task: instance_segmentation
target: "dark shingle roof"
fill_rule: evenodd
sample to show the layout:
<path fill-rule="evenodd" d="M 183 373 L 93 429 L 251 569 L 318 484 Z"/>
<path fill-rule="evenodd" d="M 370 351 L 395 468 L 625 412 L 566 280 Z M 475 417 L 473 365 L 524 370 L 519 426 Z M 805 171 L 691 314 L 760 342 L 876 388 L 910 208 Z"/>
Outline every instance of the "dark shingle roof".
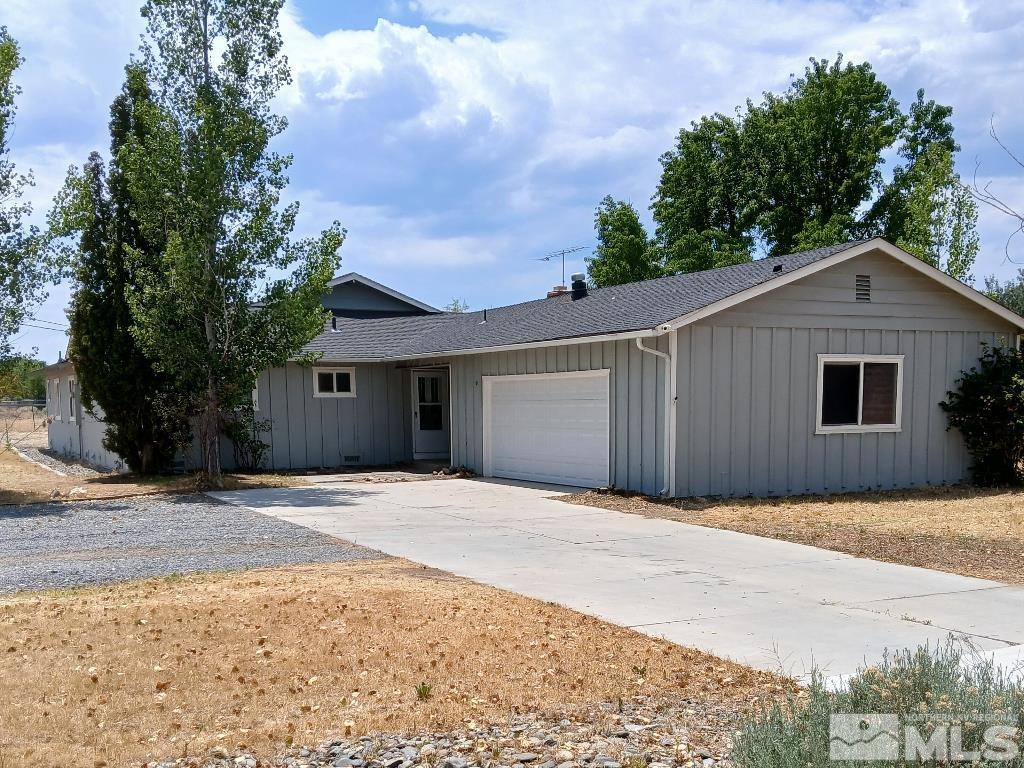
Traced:
<path fill-rule="evenodd" d="M 593 290 L 586 297 L 573 301 L 570 294 L 468 313 L 445 313 L 407 317 L 369 318 L 336 317 L 334 330 L 329 320 L 324 332 L 306 346 L 303 351 L 322 353 L 324 360 L 350 361 L 431 355 L 457 351 L 650 329 L 861 243 L 857 241 L 824 248 L 695 273 L 682 274 Z"/>

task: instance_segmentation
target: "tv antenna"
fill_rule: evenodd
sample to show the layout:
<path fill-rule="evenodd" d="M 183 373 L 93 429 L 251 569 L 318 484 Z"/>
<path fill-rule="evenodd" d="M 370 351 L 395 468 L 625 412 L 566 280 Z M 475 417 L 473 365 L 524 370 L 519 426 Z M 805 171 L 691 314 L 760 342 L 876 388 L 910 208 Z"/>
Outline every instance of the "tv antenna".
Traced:
<path fill-rule="evenodd" d="M 558 257 L 561 259 L 561 281 L 560 285 L 565 286 L 565 256 L 585 249 L 585 246 L 578 246 L 554 251 L 549 253 L 544 256 L 535 258 L 534 260 L 549 262 Z"/>

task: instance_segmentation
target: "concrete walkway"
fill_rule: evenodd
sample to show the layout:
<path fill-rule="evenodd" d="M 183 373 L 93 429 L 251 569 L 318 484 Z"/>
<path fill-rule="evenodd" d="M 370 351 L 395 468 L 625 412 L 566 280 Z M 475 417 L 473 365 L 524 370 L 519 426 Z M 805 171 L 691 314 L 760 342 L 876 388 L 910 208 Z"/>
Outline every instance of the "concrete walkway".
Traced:
<path fill-rule="evenodd" d="M 542 600 L 552 601 L 609 621 L 758 667 L 802 677 L 815 665 L 833 677 L 850 673 L 866 660 L 877 660 L 885 650 L 944 640 L 950 632 L 966 635 L 981 651 L 995 651 L 1002 664 L 1016 659 L 1024 641 L 1024 589 L 984 580 L 867 560 L 816 548 L 731 532 L 566 504 L 550 497 L 565 491 L 531 484 L 480 480 L 441 480 L 410 483 L 341 485 L 218 493 L 213 496 L 369 547 Z"/>

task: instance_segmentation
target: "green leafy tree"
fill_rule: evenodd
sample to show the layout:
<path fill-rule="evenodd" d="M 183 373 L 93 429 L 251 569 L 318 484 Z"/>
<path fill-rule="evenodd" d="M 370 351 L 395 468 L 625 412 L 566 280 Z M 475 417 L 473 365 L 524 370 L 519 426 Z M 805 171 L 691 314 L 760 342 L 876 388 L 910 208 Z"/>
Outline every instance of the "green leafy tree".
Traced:
<path fill-rule="evenodd" d="M 13 337 L 34 308 L 47 297 L 46 286 L 59 275 L 58 263 L 51 253 L 45 249 L 36 228 L 26 223 L 32 212 L 31 204 L 23 199 L 26 190 L 33 185 L 32 173 L 20 174 L 10 158 L 10 138 L 13 131 L 15 111 L 15 98 L 21 91 L 13 82 L 13 74 L 23 61 L 17 44 L 5 27 L 0 26 L 0 359 L 10 354 Z"/>
<path fill-rule="evenodd" d="M 213 485 L 221 484 L 220 436 L 225 416 L 246 403 L 260 370 L 283 364 L 323 328 L 326 315 L 319 302 L 336 267 L 344 233 L 337 221 L 317 238 L 291 239 L 299 206 L 279 204 L 291 158 L 270 151 L 269 142 L 285 128 L 287 121 L 271 112 L 271 101 L 290 76 L 277 23 L 283 0 L 148 0 L 142 10 L 148 25 L 141 60 L 156 95 L 155 104 L 140 111 L 144 132 L 130 137 L 118 156 L 137 210 L 141 233 L 151 242 L 161 242 L 159 264 L 154 268 L 137 249 L 127 248 L 139 268 L 139 290 L 130 296 L 135 337 L 158 370 L 172 376 L 183 391 L 194 398 L 202 451 L 202 468 Z"/>
<path fill-rule="evenodd" d="M 51 219 L 63 235 L 80 235 L 74 272 L 75 288 L 69 314 L 71 329 L 69 356 L 74 362 L 85 408 L 101 409 L 106 428 L 103 445 L 123 458 L 131 470 L 148 475 L 162 471 L 173 461 L 176 451 L 187 443 L 190 434 L 188 394 L 180 390 L 172 376 L 156 370 L 150 357 L 141 349 L 133 333 L 134 322 L 128 296 L 136 291 L 144 270 L 157 271 L 164 242 L 160 232 L 151 231 L 149 239 L 141 231 L 119 156 L 131 136 L 144 142 L 146 129 L 140 113 L 154 105 L 144 69 L 130 64 L 122 91 L 112 104 L 110 124 L 112 161 L 108 172 L 99 154 L 93 152 L 81 173 L 72 173 Z"/>
<path fill-rule="evenodd" d="M 972 281 L 971 269 L 979 250 L 979 240 L 976 229 L 977 206 L 969 191 L 961 182 L 953 167 L 953 159 L 949 149 L 941 143 L 934 143 L 919 156 L 903 178 L 908 190 L 904 207 L 905 213 L 902 230 L 895 240 L 896 244 L 925 262 L 964 282 Z"/>
<path fill-rule="evenodd" d="M 469 307 L 467 302 L 455 296 L 444 308 L 445 312 L 458 313 L 464 313 L 468 311 Z"/>
<path fill-rule="evenodd" d="M 630 203 L 616 200 L 609 195 L 602 200 L 595 213 L 595 227 L 598 243 L 593 255 L 585 259 L 590 280 L 597 287 L 615 285 L 647 279 L 663 275 L 664 271 L 653 246 L 635 208 Z"/>
<path fill-rule="evenodd" d="M 674 149 L 661 155 L 662 176 L 651 206 L 656 223 L 657 243 L 671 271 L 693 272 L 750 260 L 754 244 L 752 231 L 756 223 L 757 208 L 749 165 L 743 145 L 742 122 L 738 119 L 716 114 L 701 119 L 679 133 Z"/>
<path fill-rule="evenodd" d="M 758 227 L 772 256 L 799 250 L 802 234 L 806 245 L 812 232 L 815 246 L 821 243 L 820 232 L 841 234 L 839 240 L 848 239 L 859 209 L 881 183 L 881 154 L 896 141 L 903 118 L 889 88 L 878 79 L 869 64 L 844 63 L 841 55 L 834 61 L 812 59 L 803 77 L 795 79 L 784 95 L 766 94 L 762 105 L 749 104 L 743 130 L 754 177 L 757 181 Z"/>
<path fill-rule="evenodd" d="M 920 257 L 962 279 L 968 279 L 977 248 L 976 212 L 952 167 L 958 147 L 953 137 L 952 108 L 927 100 L 921 90 L 905 114 L 868 63 L 846 63 L 840 54 L 834 61 L 814 59 L 783 94 L 766 93 L 760 103 L 750 102 L 733 118 L 718 114 L 703 118 L 679 133 L 674 149 L 662 156 L 662 177 L 652 202 L 658 247 L 670 271 L 694 271 L 749 260 L 756 249 L 774 255 L 826 246 L 860 237 L 880 235 L 909 248 Z M 898 145 L 899 162 L 888 182 L 883 178 L 884 154 Z"/>
<path fill-rule="evenodd" d="M 985 284 L 984 293 L 990 298 L 1020 315 L 1024 315 L 1024 269 L 1019 269 L 1016 278 L 1001 283 L 995 276 L 989 276 L 984 279 Z"/>
<path fill-rule="evenodd" d="M 0 400 L 13 399 L 18 400 L 23 399 L 44 400 L 46 396 L 45 391 L 45 385 L 41 370 L 44 365 L 43 361 L 30 357 L 19 355 L 16 355 L 0 359 Z"/>

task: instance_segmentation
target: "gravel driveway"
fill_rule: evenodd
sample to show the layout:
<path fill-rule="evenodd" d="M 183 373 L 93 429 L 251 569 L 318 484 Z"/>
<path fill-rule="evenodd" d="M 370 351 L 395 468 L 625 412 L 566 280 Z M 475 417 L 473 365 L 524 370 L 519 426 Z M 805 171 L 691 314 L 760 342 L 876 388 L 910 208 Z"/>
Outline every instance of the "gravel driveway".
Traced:
<path fill-rule="evenodd" d="M 85 502 L 0 506 L 0 593 L 106 583 L 178 573 L 380 558 L 382 554 L 294 524 L 199 495 L 163 495 Z"/>

